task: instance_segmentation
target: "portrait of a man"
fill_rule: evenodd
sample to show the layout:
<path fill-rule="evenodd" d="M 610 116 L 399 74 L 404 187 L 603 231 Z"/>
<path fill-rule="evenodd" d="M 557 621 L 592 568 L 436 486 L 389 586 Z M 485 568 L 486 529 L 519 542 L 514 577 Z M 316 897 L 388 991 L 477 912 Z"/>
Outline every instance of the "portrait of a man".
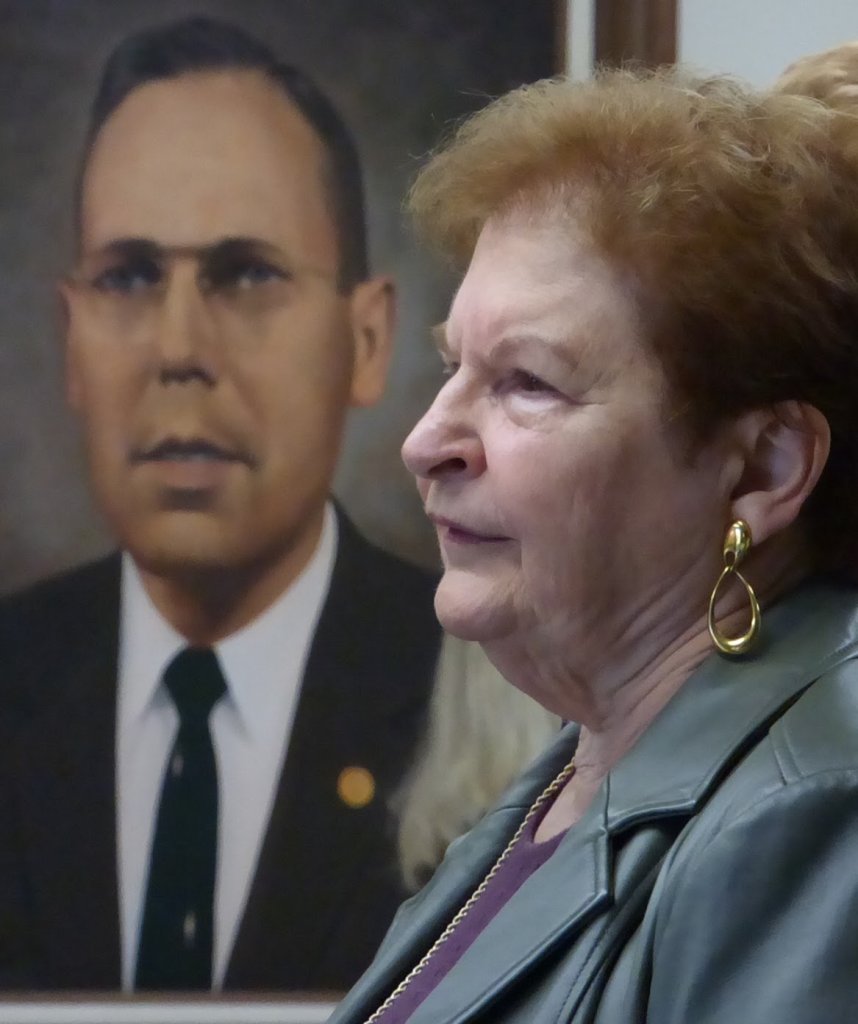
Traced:
<path fill-rule="evenodd" d="M 236 21 L 227 4 L 191 5 L 8 4 L 7 71 L 21 63 L 18 103 L 6 96 L 6 121 L 23 124 L 28 90 L 47 89 L 55 122 L 72 99 L 83 108 L 56 138 L 43 129 L 29 150 L 23 134 L 2 189 L 4 203 L 19 210 L 28 159 L 38 164 L 31 205 L 44 216 L 18 220 L 26 251 L 0 308 L 3 355 L 21 364 L 4 383 L 0 442 L 6 467 L 0 615 L 0 690 L 7 713 L 0 728 L 0 988 L 343 990 L 367 965 L 404 893 L 395 862 L 391 806 L 420 742 L 441 640 L 432 608 L 434 574 L 411 517 L 415 499 L 397 499 L 395 452 L 435 372 L 416 336 L 424 334 L 447 283 L 414 249 L 398 222 L 398 206 L 415 158 L 450 117 L 520 80 L 551 72 L 553 6 L 520 4 L 475 75 L 469 48 L 492 19 L 453 14 L 453 5 L 331 4 L 251 3 Z M 44 368 L 48 316 L 56 318 L 57 359 Z M 68 96 L 61 85 L 71 60 L 89 70 Z M 20 449 L 20 423 L 55 443 Z M 515 49 L 516 17 L 535 32 L 532 45 Z M 48 246 L 51 217 L 67 232 L 63 246 Z M 350 411 L 375 415 L 347 433 Z M 405 71 L 403 39 L 421 66 Z M 56 302 L 41 286 L 55 275 Z"/>

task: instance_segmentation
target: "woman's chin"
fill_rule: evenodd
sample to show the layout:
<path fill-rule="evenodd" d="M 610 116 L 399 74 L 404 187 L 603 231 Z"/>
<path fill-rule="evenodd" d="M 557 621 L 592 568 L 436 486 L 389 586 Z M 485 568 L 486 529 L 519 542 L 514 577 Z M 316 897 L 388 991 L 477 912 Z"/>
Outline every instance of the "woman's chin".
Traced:
<path fill-rule="evenodd" d="M 445 631 L 463 640 L 484 642 L 500 638 L 510 632 L 511 624 L 509 610 L 497 601 L 497 596 L 493 595 L 475 581 L 465 581 L 449 579 L 449 571 L 441 580 L 435 596 L 435 609 L 438 619 Z"/>

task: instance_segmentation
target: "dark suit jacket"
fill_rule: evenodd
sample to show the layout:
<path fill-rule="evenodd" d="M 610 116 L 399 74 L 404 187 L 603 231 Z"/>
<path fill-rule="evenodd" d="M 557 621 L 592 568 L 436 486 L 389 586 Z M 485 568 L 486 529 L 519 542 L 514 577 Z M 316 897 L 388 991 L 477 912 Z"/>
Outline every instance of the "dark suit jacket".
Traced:
<path fill-rule="evenodd" d="M 858 591 L 813 585 L 764 613 L 764 639 L 754 656 L 732 661 L 713 654 L 691 677 L 609 775 L 584 817 L 566 833 L 556 851 L 497 914 L 449 974 L 408 1020 L 411 1024 L 853 1024 L 858 1015 Z M 371 968 L 334 1014 L 329 1024 L 362 1024 L 428 948 L 494 862 L 533 801 L 574 751 L 578 735 L 571 725 L 538 763 L 470 834 L 454 842 L 430 884 L 401 909 Z"/>
<path fill-rule="evenodd" d="M 389 800 L 414 755 L 426 710 L 441 636 L 432 608 L 434 578 L 369 545 L 341 515 L 340 539 L 331 586 L 310 653 L 277 796 L 225 980 L 226 989 L 344 991 L 371 959 L 403 894 L 396 870 Z M 115 730 L 120 561 L 117 554 L 0 602 L 0 854 L 0 988 L 115 989 L 120 983 L 115 797 Z M 350 809 L 336 797 L 336 777 L 346 765 L 365 765 L 377 779 L 376 797 L 366 808 Z"/>

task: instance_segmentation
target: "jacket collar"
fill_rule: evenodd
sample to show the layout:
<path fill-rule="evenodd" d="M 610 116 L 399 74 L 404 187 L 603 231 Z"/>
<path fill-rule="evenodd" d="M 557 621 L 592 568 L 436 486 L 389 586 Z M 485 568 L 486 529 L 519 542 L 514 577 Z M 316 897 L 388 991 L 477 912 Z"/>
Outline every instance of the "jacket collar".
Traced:
<path fill-rule="evenodd" d="M 765 611 L 761 643 L 751 656 L 733 659 L 714 653 L 695 671 L 611 772 L 604 789 L 608 827 L 613 834 L 639 820 L 681 813 L 692 814 L 720 779 L 738 753 L 814 680 L 834 666 L 858 655 L 858 589 L 833 582 L 813 581 Z M 568 725 L 543 755 L 506 792 L 492 814 L 529 807 L 545 785 L 572 755 L 578 739 L 578 726 Z"/>
<path fill-rule="evenodd" d="M 634 824 L 694 813 L 741 753 L 801 691 L 828 668 L 855 655 L 858 644 L 858 605 L 854 589 L 813 583 L 767 611 L 764 623 L 765 642 L 752 658 L 733 661 L 714 654 L 693 675 L 610 774 L 582 819 L 568 832 L 554 856 L 513 897 L 506 913 L 492 921 L 467 953 L 454 985 L 439 986 L 414 1013 L 414 1024 L 463 1021 L 487 1006 L 508 984 L 572 934 L 580 933 L 612 899 L 611 836 Z M 357 1007 L 372 1011 L 425 951 L 489 869 L 520 821 L 523 812 L 571 755 L 577 743 L 577 727 L 570 725 L 467 838 L 454 843 L 432 883 L 404 907 L 374 963 L 333 1020 L 350 1020 Z M 641 839 L 650 844 L 650 853 L 640 861 L 658 863 L 667 841 L 655 829 Z M 571 956 L 580 959 L 582 973 L 591 943 L 582 941 Z M 512 915 L 516 928 L 507 926 Z"/>
<path fill-rule="evenodd" d="M 858 593 L 853 588 L 814 581 L 764 612 L 763 639 L 753 656 L 734 660 L 715 653 L 708 658 L 669 702 L 610 775 L 607 821 L 611 832 L 617 832 L 639 820 L 680 813 L 692 814 L 751 740 L 765 730 L 785 705 L 795 700 L 810 683 L 834 665 L 855 656 L 858 643 Z"/>

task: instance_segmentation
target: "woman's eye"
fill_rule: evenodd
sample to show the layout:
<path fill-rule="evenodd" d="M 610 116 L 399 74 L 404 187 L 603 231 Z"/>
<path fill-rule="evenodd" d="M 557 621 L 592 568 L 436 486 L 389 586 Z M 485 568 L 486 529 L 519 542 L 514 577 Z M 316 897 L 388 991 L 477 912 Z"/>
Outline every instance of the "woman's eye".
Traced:
<path fill-rule="evenodd" d="M 522 370 L 516 370 L 511 373 L 509 380 L 509 385 L 512 390 L 531 394 L 540 393 L 551 393 L 557 390 L 541 378 L 529 372 Z"/>
<path fill-rule="evenodd" d="M 154 260 L 139 260 L 120 264 L 109 267 L 97 275 L 92 283 L 97 290 L 122 295 L 131 295 L 141 293 L 158 285 L 162 279 L 162 270 Z"/>

